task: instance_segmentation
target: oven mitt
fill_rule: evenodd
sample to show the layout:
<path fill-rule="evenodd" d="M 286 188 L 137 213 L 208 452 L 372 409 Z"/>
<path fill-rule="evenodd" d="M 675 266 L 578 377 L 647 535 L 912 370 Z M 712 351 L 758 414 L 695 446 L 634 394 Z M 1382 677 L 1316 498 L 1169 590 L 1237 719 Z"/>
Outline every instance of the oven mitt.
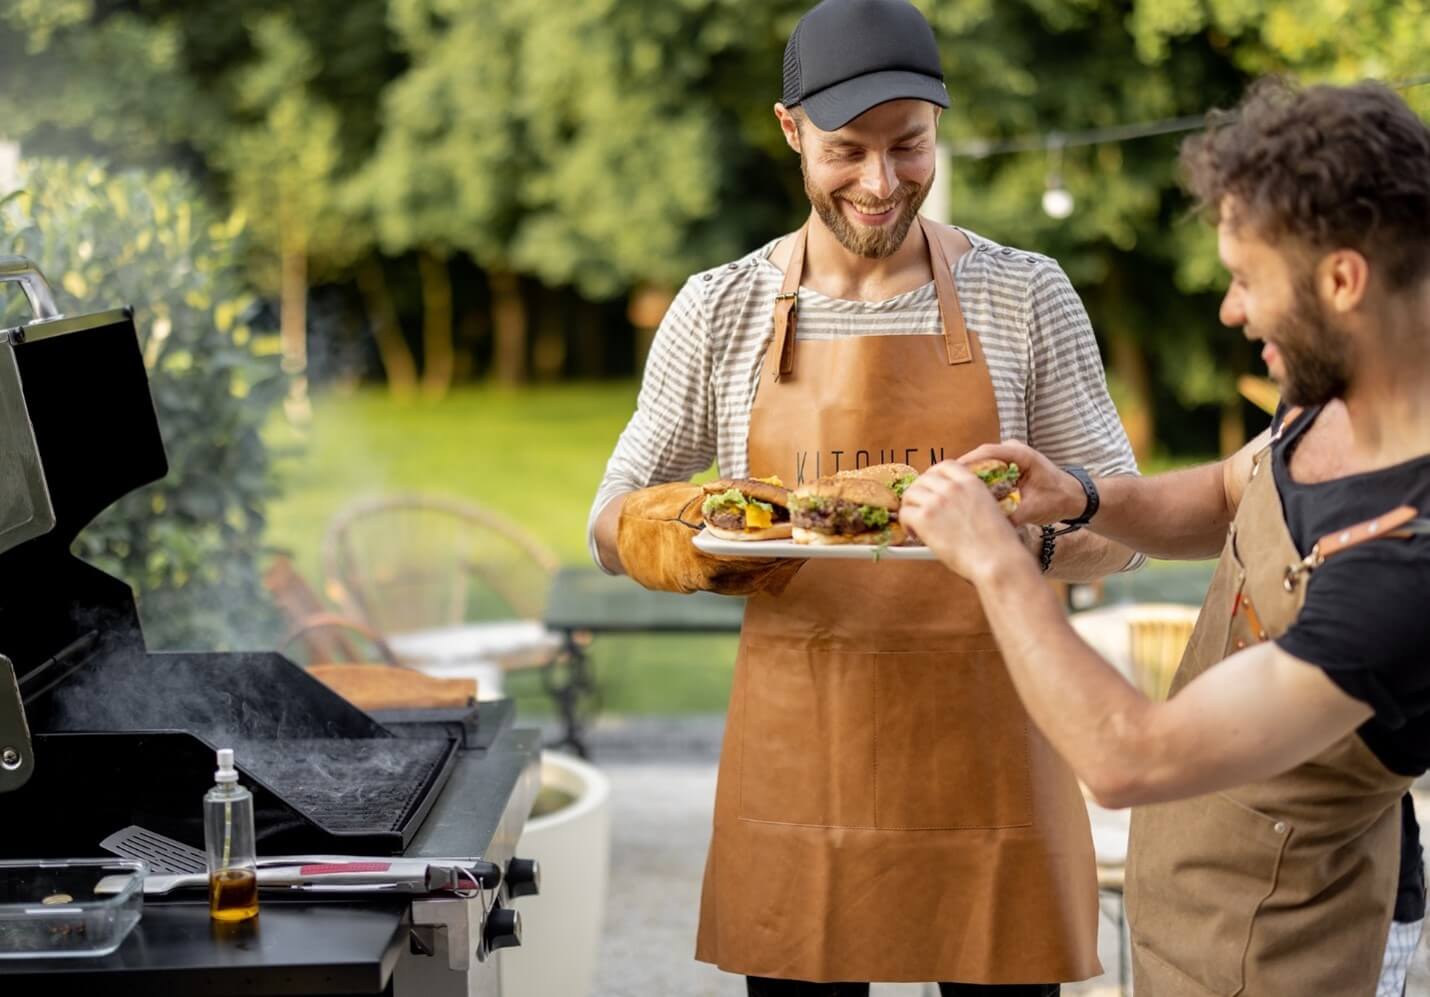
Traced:
<path fill-rule="evenodd" d="M 702 508 L 704 488 L 688 481 L 651 486 L 626 495 L 618 523 L 617 542 L 619 556 L 626 573 L 645 588 L 683 593 L 710 591 L 726 595 L 745 596 L 760 592 L 781 593 L 805 561 L 786 559 L 713 557 L 694 547 L 693 539 L 703 526 Z"/>

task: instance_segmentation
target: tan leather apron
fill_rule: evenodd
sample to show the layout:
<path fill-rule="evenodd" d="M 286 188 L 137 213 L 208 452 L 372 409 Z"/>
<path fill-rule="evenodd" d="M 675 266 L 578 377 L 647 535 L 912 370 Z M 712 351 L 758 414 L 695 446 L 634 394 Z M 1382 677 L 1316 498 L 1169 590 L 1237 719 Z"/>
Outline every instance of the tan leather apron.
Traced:
<path fill-rule="evenodd" d="M 704 884 L 697 958 L 741 974 L 810 981 L 1038 983 L 1084 979 L 1098 973 L 1095 863 L 1085 805 L 1072 773 L 1028 721 L 972 588 L 940 564 L 810 560 L 780 597 L 755 596 L 746 610 L 722 752 L 713 835 Z M 931 253 L 944 335 L 869 335 L 831 341 L 800 341 L 795 362 L 794 307 L 803 265 L 804 231 L 796 236 L 751 417 L 749 455 L 752 474 L 778 474 L 789 484 L 852 467 L 902 460 L 921 468 L 1001 438 L 992 384 L 978 339 L 964 325 L 948 261 L 959 250 L 954 232 L 921 220 Z"/>
<path fill-rule="evenodd" d="M 1387 770 L 1354 732 L 1306 763 L 1274 778 L 1227 792 L 1134 809 L 1126 877 L 1126 901 L 1133 940 L 1135 986 L 1138 997 L 1200 997 L 1243 994 L 1270 997 L 1371 997 L 1375 993 L 1396 892 L 1400 857 L 1400 799 L 1413 780 Z M 1232 526 L 1196 627 L 1172 686 L 1172 694 L 1235 651 L 1282 634 L 1293 623 L 1304 601 L 1307 577 L 1321 559 L 1355 544 L 1385 537 L 1416 514 L 1408 506 L 1323 539 L 1307 559 L 1298 552 L 1285 522 L 1267 447 L 1256 456 L 1251 480 Z"/>

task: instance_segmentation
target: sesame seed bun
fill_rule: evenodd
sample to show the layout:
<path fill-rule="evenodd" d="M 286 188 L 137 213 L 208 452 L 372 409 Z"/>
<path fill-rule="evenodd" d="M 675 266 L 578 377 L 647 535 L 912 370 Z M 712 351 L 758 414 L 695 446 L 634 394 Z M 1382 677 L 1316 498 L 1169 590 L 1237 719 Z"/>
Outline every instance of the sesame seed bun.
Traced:
<path fill-rule="evenodd" d="M 712 535 L 722 539 L 734 541 L 742 541 L 785 540 L 792 538 L 793 527 L 791 522 L 776 523 L 767 528 L 738 530 L 732 530 L 721 528 L 707 522 L 704 529 Z"/>
<path fill-rule="evenodd" d="M 797 527 L 792 530 L 794 543 L 812 545 L 861 545 L 874 546 L 878 545 L 899 546 L 911 540 L 908 531 L 896 520 L 884 527 L 857 534 L 833 534 Z"/>
<path fill-rule="evenodd" d="M 912 466 L 901 463 L 888 463 L 837 472 L 835 477 L 840 479 L 861 478 L 876 481 L 890 488 L 897 481 L 908 476 L 916 476 L 920 473 Z"/>
<path fill-rule="evenodd" d="M 898 496 L 885 484 L 866 478 L 852 478 L 826 477 L 804 485 L 794 490 L 793 498 L 814 496 L 834 500 L 841 500 L 896 512 L 901 504 Z"/>

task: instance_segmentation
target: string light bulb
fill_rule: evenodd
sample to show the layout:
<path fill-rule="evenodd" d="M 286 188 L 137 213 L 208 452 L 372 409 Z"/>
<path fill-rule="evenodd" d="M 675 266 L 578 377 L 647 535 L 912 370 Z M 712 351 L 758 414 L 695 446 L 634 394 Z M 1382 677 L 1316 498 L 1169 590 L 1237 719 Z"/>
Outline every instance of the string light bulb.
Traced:
<path fill-rule="evenodd" d="M 1071 215 L 1075 207 L 1075 198 L 1064 186 L 1061 176 L 1061 167 L 1063 143 L 1061 136 L 1056 133 L 1050 136 L 1048 144 L 1048 158 L 1049 162 L 1045 190 L 1042 196 L 1042 206 L 1045 213 L 1054 220 L 1063 220 Z"/>

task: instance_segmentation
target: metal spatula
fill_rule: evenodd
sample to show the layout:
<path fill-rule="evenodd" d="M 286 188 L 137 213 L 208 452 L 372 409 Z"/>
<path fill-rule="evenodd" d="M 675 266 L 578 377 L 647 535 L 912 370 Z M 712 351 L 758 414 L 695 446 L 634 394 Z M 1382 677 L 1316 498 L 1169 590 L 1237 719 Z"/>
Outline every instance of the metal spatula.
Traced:
<path fill-rule="evenodd" d="M 259 889 L 282 889 L 312 892 L 379 891 L 416 895 L 452 894 L 480 888 L 495 889 L 502 881 L 501 868 L 478 857 L 387 859 L 360 856 L 302 855 L 259 858 L 256 863 Z M 207 887 L 207 860 L 203 852 L 143 828 L 132 825 L 102 840 L 101 847 L 125 857 L 144 859 L 154 873 L 146 878 L 144 892 L 149 895 L 162 895 L 181 888 Z M 96 891 L 106 892 L 103 880 Z"/>

